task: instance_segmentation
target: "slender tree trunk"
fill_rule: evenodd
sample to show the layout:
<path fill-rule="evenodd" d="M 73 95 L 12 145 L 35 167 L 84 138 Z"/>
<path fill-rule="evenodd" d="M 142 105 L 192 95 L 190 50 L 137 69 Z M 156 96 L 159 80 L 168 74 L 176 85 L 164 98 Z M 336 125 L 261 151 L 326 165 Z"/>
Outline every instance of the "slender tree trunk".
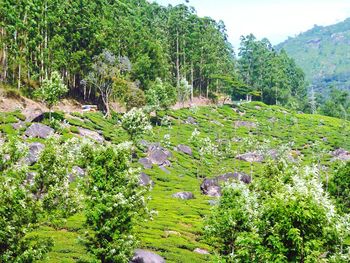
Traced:
<path fill-rule="evenodd" d="M 179 33 L 177 29 L 176 44 L 176 71 L 177 83 L 177 87 L 181 86 L 180 85 L 180 72 L 179 55 Z"/>
<path fill-rule="evenodd" d="M 191 62 L 191 92 L 190 99 L 192 104 L 193 100 L 193 96 L 194 82 L 194 73 L 193 66 L 193 62 Z"/>

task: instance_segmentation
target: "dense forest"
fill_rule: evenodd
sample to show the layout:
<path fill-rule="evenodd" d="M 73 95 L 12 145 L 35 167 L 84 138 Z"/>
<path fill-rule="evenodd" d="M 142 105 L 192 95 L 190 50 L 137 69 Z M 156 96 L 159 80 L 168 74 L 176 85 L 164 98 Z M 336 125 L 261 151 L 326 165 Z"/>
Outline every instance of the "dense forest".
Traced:
<path fill-rule="evenodd" d="M 182 80 L 186 80 L 190 88 L 189 97 L 202 96 L 216 100 L 221 93 L 237 99 L 244 98 L 249 93 L 256 99 L 271 104 L 293 105 L 293 107 L 303 110 L 307 109 L 306 96 L 306 88 L 303 73 L 284 52 L 277 52 L 267 40 L 257 41 L 253 35 L 243 37 L 238 57 L 235 55 L 227 36 L 225 25 L 222 21 L 215 21 L 208 17 L 199 17 L 194 8 L 182 5 L 164 7 L 144 0 L 122 1 L 93 1 L 77 0 L 68 2 L 51 0 L 41 1 L 31 0 L 18 3 L 7 1 L 0 7 L 1 49 L 0 56 L 1 82 L 13 87 L 30 96 L 54 71 L 58 71 L 69 89 L 69 95 L 86 101 L 97 101 L 107 107 L 103 97 L 109 96 L 118 99 L 124 103 L 143 104 L 143 92 L 148 90 L 158 78 L 176 89 L 180 86 Z M 102 92 L 95 81 L 89 81 L 92 71 L 102 69 L 101 62 L 105 67 L 115 69 L 99 72 L 100 77 L 109 78 L 111 92 Z"/>

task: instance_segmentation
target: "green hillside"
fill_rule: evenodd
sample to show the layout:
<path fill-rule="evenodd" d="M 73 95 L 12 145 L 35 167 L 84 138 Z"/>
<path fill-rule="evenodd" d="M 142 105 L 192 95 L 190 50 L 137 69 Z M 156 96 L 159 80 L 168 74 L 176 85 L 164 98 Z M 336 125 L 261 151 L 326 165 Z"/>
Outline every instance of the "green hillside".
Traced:
<path fill-rule="evenodd" d="M 153 220 L 139 223 L 136 231 L 141 239 L 141 247 L 154 251 L 165 258 L 167 262 L 207 262 L 213 260 L 214 249 L 208 245 L 203 237 L 204 218 L 210 213 L 211 206 L 209 201 L 217 198 L 202 195 L 200 186 L 205 176 L 209 178 L 231 172 L 238 171 L 253 175 L 253 183 L 264 176 L 263 170 L 264 162 L 251 163 L 241 160 L 236 160 L 234 156 L 260 149 L 275 150 L 277 151 L 287 144 L 291 147 L 293 158 L 300 159 L 301 164 L 310 164 L 318 161 L 329 168 L 334 166 L 330 152 L 340 147 L 350 151 L 350 123 L 339 119 L 316 115 L 301 114 L 276 106 L 267 106 L 261 103 L 249 103 L 234 108 L 230 105 L 218 107 L 201 107 L 167 112 L 170 123 L 162 126 L 153 118 L 153 133 L 144 137 L 146 141 L 160 144 L 172 153 L 170 158 L 171 166 L 161 169 L 155 165 L 150 169 L 142 169 L 154 181 L 154 186 L 150 193 L 151 199 L 149 207 L 158 211 Z M 43 222 L 36 233 L 44 237 L 53 237 L 54 247 L 44 262 L 87 262 L 93 258 L 85 249 L 80 240 L 86 230 L 83 213 L 78 213 L 54 228 L 51 224 Z M 55 125 L 55 132 L 63 141 L 76 136 L 79 127 L 99 132 L 105 140 L 115 144 L 125 141 L 127 135 L 119 123 L 121 115 L 115 114 L 112 119 L 106 120 L 101 113 L 91 113 L 66 115 L 57 112 L 54 116 L 59 120 L 60 125 Z M 22 136 L 31 123 L 26 123 L 17 130 L 12 126 L 24 117 L 18 112 L 1 114 L 0 119 L 2 135 L 17 135 Z M 199 138 L 207 138 L 217 149 L 230 148 L 231 154 L 209 155 L 204 160 L 201 156 L 199 147 L 190 139 L 195 130 L 200 132 Z M 196 198 L 191 200 L 182 200 L 172 197 L 176 192 L 192 192 Z M 140 167 L 138 160 L 146 155 L 140 145 L 133 157 L 134 167 Z M 193 152 L 193 156 L 174 149 L 181 144 L 189 146 Z M 198 248 L 208 250 L 211 255 L 203 255 L 193 251 Z M 27 138 L 27 142 L 38 141 L 45 144 L 45 139 L 33 139 Z M 322 173 L 322 179 L 326 180 L 326 173 Z M 166 112 L 160 112 L 159 116 L 164 116 Z M 41 122 L 49 124 L 46 118 Z M 38 169 L 35 165 L 32 169 Z"/>
<path fill-rule="evenodd" d="M 310 30 L 300 34 L 296 37 L 290 38 L 276 47 L 279 49 L 285 49 L 290 56 L 295 59 L 296 63 L 304 70 L 308 79 L 314 86 L 316 90 L 321 90 L 326 92 L 328 87 L 332 85 L 346 90 L 350 90 L 350 80 L 349 82 L 350 70 L 350 19 L 346 19 L 345 21 L 329 26 L 315 26 Z"/>

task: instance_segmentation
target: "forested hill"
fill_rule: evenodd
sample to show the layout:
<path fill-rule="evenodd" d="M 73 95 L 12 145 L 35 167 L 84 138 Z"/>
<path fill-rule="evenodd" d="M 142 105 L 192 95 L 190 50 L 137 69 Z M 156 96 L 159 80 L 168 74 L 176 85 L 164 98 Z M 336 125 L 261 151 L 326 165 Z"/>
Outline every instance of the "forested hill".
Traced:
<path fill-rule="evenodd" d="M 185 5 L 171 6 L 166 7 L 142 0 L 93 1 L 88 0 L 74 1 L 63 1 L 47 0 L 43 1 L 29 0 L 14 4 L 10 1 L 6 1 L 0 7 L 0 40 L 1 44 L 0 67 L 0 80 L 16 86 L 20 89 L 28 86 L 34 89 L 55 70 L 59 71 L 68 85 L 72 94 L 84 95 L 84 99 L 94 99 L 94 90 L 88 93 L 80 82 L 90 70 L 94 56 L 101 54 L 104 50 L 108 50 L 122 61 L 125 67 L 120 71 L 122 78 L 132 82 L 139 88 L 146 89 L 148 84 L 158 77 L 174 85 L 179 84 L 181 78 L 185 78 L 197 88 L 196 92 L 208 93 L 208 88 L 211 84 L 210 75 L 215 74 L 224 74 L 228 72 L 233 72 L 234 57 L 232 48 L 227 39 L 225 25 L 210 18 L 201 18 L 197 16 L 195 10 Z"/>
<path fill-rule="evenodd" d="M 278 45 L 279 49 L 285 49 L 288 54 L 295 59 L 296 62 L 304 71 L 308 80 L 313 84 L 315 88 L 326 93 L 327 93 L 329 86 L 333 85 L 339 88 L 350 90 L 350 19 L 350 17 L 344 21 L 333 25 L 324 27 L 315 25 L 312 29 L 293 38 L 290 38 L 284 42 Z"/>

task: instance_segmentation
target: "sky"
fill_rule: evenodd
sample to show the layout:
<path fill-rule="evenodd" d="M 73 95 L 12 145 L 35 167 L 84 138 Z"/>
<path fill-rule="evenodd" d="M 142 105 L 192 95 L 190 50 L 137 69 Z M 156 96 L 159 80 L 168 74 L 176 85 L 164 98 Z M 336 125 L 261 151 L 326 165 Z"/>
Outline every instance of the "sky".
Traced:
<path fill-rule="evenodd" d="M 316 24 L 322 26 L 330 25 L 344 20 L 350 16 L 350 0 L 189 0 L 189 5 L 195 7 L 199 16 L 209 16 L 217 20 L 222 20 L 225 22 L 230 40 L 236 50 L 238 48 L 240 36 L 252 33 L 259 39 L 266 37 L 275 45 L 285 40 L 290 36 L 292 37 L 311 28 Z M 185 3 L 185 0 L 154 0 L 163 5 L 173 5 Z"/>

